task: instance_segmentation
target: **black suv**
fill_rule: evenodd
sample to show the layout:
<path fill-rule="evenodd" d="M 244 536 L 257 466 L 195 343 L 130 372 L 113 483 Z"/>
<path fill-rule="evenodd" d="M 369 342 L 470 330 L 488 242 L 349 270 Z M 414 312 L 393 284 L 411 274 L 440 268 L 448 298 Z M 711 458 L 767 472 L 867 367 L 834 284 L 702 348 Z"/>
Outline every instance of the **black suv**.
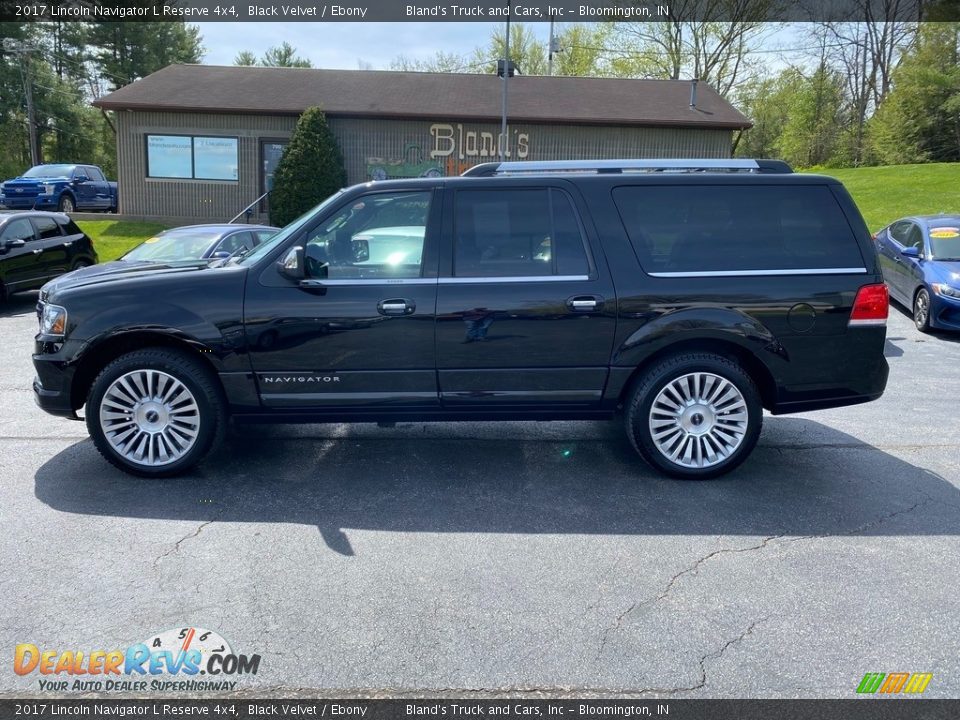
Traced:
<path fill-rule="evenodd" d="M 95 264 L 98 259 L 89 237 L 65 214 L 39 211 L 0 211 L 0 300 L 15 292 L 38 289 L 49 280 L 72 270 Z"/>
<path fill-rule="evenodd" d="M 884 390 L 888 369 L 883 353 L 888 299 L 874 245 L 858 210 L 838 180 L 794 173 L 776 161 L 725 161 L 521 162 L 479 167 L 465 177 L 374 182 L 342 190 L 243 258 L 199 267 L 155 267 L 85 279 L 83 271 L 47 284 L 40 295 L 34 390 L 38 404 L 50 413 L 72 417 L 84 404 L 87 426 L 103 457 L 128 472 L 146 476 L 172 475 L 197 464 L 222 436 L 228 420 L 317 422 L 600 419 L 622 414 L 630 441 L 649 463 L 674 477 L 707 478 L 731 470 L 746 458 L 759 438 L 763 408 L 782 414 L 876 400 Z"/>

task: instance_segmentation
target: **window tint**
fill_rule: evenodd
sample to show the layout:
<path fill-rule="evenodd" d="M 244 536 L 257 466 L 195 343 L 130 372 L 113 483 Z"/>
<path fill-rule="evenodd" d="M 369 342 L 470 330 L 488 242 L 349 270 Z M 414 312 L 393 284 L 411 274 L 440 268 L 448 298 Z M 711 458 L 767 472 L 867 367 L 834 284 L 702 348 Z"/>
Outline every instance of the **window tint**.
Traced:
<path fill-rule="evenodd" d="M 906 221 L 901 221 L 893 224 L 890 228 L 890 235 L 895 241 L 902 245 L 906 245 L 908 236 L 913 225 L 913 223 Z"/>
<path fill-rule="evenodd" d="M 923 233 L 918 225 L 911 223 L 909 232 L 907 234 L 905 242 L 903 244 L 907 247 L 913 247 L 922 252 L 923 252 Z"/>
<path fill-rule="evenodd" d="M 375 193 L 354 200 L 328 220 L 308 233 L 305 248 L 307 273 L 311 277 L 337 279 L 413 278 L 421 276 L 422 254 L 432 193 L 426 192 Z"/>
<path fill-rule="evenodd" d="M 87 166 L 86 169 L 88 175 L 91 180 L 98 181 L 104 181 L 105 179 L 102 173 L 98 168 L 91 166 Z"/>
<path fill-rule="evenodd" d="M 276 234 L 276 231 L 268 231 L 264 230 L 262 231 L 255 231 L 255 245 L 259 245 L 264 242 L 268 240 Z"/>
<path fill-rule="evenodd" d="M 589 266 L 579 222 L 567 194 L 554 189 L 526 189 L 506 192 L 491 190 L 466 190 L 457 192 L 455 203 L 455 256 L 454 275 L 460 277 L 533 277 L 557 275 L 588 275 Z"/>
<path fill-rule="evenodd" d="M 52 217 L 34 217 L 33 222 L 37 230 L 37 234 L 40 239 L 45 239 L 59 237 L 61 236 L 61 231 L 59 226 Z"/>
<path fill-rule="evenodd" d="M 17 219 L 9 222 L 0 234 L 0 241 L 4 242 L 8 241 L 21 239 L 27 241 L 34 240 L 34 230 L 29 220 L 25 219 Z"/>
<path fill-rule="evenodd" d="M 82 234 L 82 230 L 73 221 L 68 218 L 57 217 L 56 221 L 60 226 L 64 235 L 78 235 Z"/>
<path fill-rule="evenodd" d="M 86 169 L 83 167 L 77 167 L 74 171 L 73 175 L 73 179 L 84 180 L 89 179 L 87 173 Z"/>
<path fill-rule="evenodd" d="M 825 186 L 726 186 L 676 185 L 617 187 L 613 192 L 614 199 L 641 266 L 648 272 L 690 272 L 849 268 L 862 268 L 864 263 L 854 236 L 832 192 Z"/>
<path fill-rule="evenodd" d="M 213 252 L 224 252 L 233 253 L 243 248 L 247 251 L 253 249 L 253 241 L 250 232 L 237 232 L 223 239 Z"/>

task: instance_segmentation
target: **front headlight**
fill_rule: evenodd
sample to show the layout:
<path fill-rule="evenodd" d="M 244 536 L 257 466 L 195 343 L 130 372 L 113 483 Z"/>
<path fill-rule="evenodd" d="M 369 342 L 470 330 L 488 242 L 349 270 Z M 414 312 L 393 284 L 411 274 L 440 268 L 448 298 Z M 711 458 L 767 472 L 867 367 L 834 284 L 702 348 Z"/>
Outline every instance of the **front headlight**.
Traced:
<path fill-rule="evenodd" d="M 43 194 L 50 195 L 54 193 L 55 189 L 55 185 L 49 184 L 42 185 L 43 190 Z"/>
<path fill-rule="evenodd" d="M 932 286 L 935 292 L 940 295 L 956 299 L 960 299 L 960 288 L 956 288 L 944 283 L 933 283 Z"/>
<path fill-rule="evenodd" d="M 67 324 L 67 313 L 66 309 L 60 306 L 49 304 L 43 306 L 40 319 L 40 334 L 49 336 L 64 337 Z"/>

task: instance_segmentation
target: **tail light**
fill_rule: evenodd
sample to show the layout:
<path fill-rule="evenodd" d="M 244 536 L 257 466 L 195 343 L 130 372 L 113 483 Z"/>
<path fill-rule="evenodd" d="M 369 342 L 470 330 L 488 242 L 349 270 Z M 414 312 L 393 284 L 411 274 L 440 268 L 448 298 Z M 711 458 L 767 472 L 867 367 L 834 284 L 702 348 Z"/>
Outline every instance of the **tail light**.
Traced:
<path fill-rule="evenodd" d="M 848 326 L 885 325 L 888 317 L 889 300 L 888 289 L 884 283 L 861 286 L 857 293 L 850 316 Z"/>

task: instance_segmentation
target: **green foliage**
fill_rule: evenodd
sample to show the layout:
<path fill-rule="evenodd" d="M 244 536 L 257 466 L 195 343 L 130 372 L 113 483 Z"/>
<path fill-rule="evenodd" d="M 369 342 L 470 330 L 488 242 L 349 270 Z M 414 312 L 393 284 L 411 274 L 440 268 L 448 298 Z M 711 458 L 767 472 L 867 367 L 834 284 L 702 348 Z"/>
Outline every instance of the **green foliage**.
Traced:
<path fill-rule="evenodd" d="M 96 221 L 77 221 L 78 225 L 93 241 L 100 262 L 106 262 L 117 259 L 134 247 L 168 227 L 162 224 L 109 220 L 98 220 Z"/>
<path fill-rule="evenodd" d="M 275 171 L 274 186 L 269 199 L 271 223 L 278 226 L 284 226 L 341 188 L 346 184 L 346 173 L 341 153 L 335 138 L 329 128 L 323 111 L 318 107 L 310 107 L 302 115 Z"/>
<path fill-rule="evenodd" d="M 960 161 L 960 23 L 924 23 L 919 30 L 913 47 L 893 74 L 893 88 L 868 123 L 869 148 L 874 161 L 887 164 L 933 161 Z"/>
<path fill-rule="evenodd" d="M 737 154 L 746 157 L 772 157 L 784 159 L 796 167 L 844 164 L 847 160 L 844 130 L 847 126 L 846 119 L 842 76 L 822 63 L 816 71 L 807 76 L 796 68 L 788 68 L 775 77 L 757 79 L 745 84 L 736 97 L 741 110 L 754 122 L 754 127 L 746 131 L 737 149 Z"/>
<path fill-rule="evenodd" d="M 269 48 L 258 60 L 253 52 L 246 50 L 239 52 L 234 59 L 234 65 L 243 66 L 280 67 L 294 67 L 309 68 L 313 66 L 309 60 L 298 56 L 296 48 L 285 41 L 279 46 Z"/>
<path fill-rule="evenodd" d="M 202 59 L 203 49 L 198 27 L 180 22 L 96 22 L 89 25 L 89 43 L 95 48 L 90 55 L 111 90 L 121 87 L 174 63 L 197 63 Z"/>
<path fill-rule="evenodd" d="M 109 115 L 89 105 L 93 98 L 175 62 L 198 62 L 203 53 L 197 28 L 176 22 L 148 23 L 43 22 L 39 23 L 0 23 L 0 39 L 13 38 L 30 49 L 25 53 L 3 53 L 0 57 L 0 179 L 18 175 L 31 165 L 24 77 L 29 76 L 32 91 L 41 162 L 84 162 L 100 165 L 110 178 L 116 175 L 116 143 Z"/>
<path fill-rule="evenodd" d="M 960 163 L 929 164 L 922 164 L 821 170 L 825 173 L 842 181 L 856 202 L 871 231 L 876 231 L 898 218 L 910 215 L 956 212 L 958 208 L 958 189 L 957 179 L 960 175 Z"/>

